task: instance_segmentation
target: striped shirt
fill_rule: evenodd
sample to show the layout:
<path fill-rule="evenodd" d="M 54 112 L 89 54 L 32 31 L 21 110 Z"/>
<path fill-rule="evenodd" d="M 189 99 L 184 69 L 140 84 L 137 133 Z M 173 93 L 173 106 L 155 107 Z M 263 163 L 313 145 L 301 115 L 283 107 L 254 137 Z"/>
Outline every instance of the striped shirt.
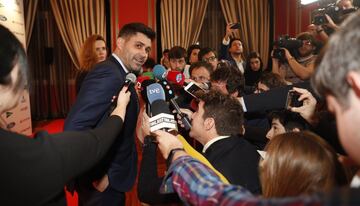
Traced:
<path fill-rule="evenodd" d="M 323 205 L 321 195 L 305 196 L 286 198 L 280 198 L 266 199 L 252 195 L 250 192 L 243 187 L 224 183 L 220 180 L 218 176 L 205 165 L 194 159 L 189 156 L 183 156 L 174 161 L 171 165 L 168 171 L 161 188 L 161 192 L 166 193 L 173 192 L 177 192 L 182 201 L 187 205 L 241 205 L 252 206 L 269 205 L 292 206 L 314 206 Z"/>

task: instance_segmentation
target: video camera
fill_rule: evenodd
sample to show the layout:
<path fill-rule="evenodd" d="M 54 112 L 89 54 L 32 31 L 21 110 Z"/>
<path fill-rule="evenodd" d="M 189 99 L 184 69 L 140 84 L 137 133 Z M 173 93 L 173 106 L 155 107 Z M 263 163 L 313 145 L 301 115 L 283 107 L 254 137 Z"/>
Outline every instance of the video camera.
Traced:
<path fill-rule="evenodd" d="M 285 63 L 287 62 L 285 55 L 285 50 L 281 48 L 286 48 L 293 56 L 297 56 L 294 54 L 298 53 L 295 51 L 303 45 L 302 41 L 295 38 L 291 38 L 287 35 L 281 35 L 278 39 L 278 40 L 274 42 L 274 46 L 278 47 L 277 48 L 273 50 L 273 58 L 275 58 L 279 60 L 280 62 Z"/>
<path fill-rule="evenodd" d="M 330 3 L 324 7 L 317 9 L 314 11 L 313 12 L 313 24 L 318 25 L 322 25 L 328 22 L 325 16 L 326 13 L 336 24 L 340 23 L 340 18 L 342 14 L 342 9 L 339 7 L 334 3 Z"/>
<path fill-rule="evenodd" d="M 313 11 L 313 18 L 312 23 L 316 25 L 322 25 L 328 23 L 327 18 L 326 20 L 325 14 L 326 14 L 332 19 L 335 24 L 340 24 L 345 17 L 349 14 L 356 11 L 357 9 L 356 7 L 349 9 L 345 9 L 345 10 L 337 6 L 336 3 L 331 3 L 324 6 Z"/>

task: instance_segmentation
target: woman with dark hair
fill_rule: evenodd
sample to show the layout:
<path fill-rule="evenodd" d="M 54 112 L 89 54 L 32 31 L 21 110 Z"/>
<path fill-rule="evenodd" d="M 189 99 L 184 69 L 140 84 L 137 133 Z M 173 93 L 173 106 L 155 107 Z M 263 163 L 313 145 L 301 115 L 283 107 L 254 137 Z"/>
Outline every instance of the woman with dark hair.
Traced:
<path fill-rule="evenodd" d="M 45 132 L 40 132 L 32 139 L 23 135 L 13 132 L 7 130 L 5 122 L 0 122 L 0 163 L 2 167 L 0 171 L 0 181 L 3 185 L 0 190 L 0 201 L 1 205 L 66 205 L 64 189 L 65 184 L 73 178 L 85 172 L 101 160 L 116 138 L 121 130 L 126 111 L 127 105 L 130 99 L 130 92 L 126 92 L 127 86 L 120 91 L 116 107 L 112 112 L 110 117 L 99 127 L 88 131 L 76 132 L 67 132 L 51 135 Z M 19 103 L 27 81 L 27 75 L 28 69 L 25 51 L 18 39 L 6 28 L 0 24 L 0 115 L 4 114 L 15 107 Z"/>
<path fill-rule="evenodd" d="M 263 72 L 263 63 L 259 53 L 255 52 L 251 52 L 248 56 L 246 62 L 247 62 L 244 75 L 245 79 L 245 85 L 250 86 L 255 86 L 256 82 L 257 83 Z"/>
<path fill-rule="evenodd" d="M 79 92 L 83 80 L 87 74 L 93 67 L 95 64 L 104 61 L 107 57 L 107 51 L 105 39 L 101 36 L 101 35 L 95 34 L 87 38 L 84 43 L 81 49 L 79 61 L 80 61 L 80 72 L 77 76 L 76 83 L 76 91 Z"/>
<path fill-rule="evenodd" d="M 189 70 L 191 65 L 199 61 L 198 54 L 200 51 L 201 47 L 199 45 L 195 44 L 191 45 L 190 45 L 187 50 L 187 56 L 186 61 L 187 59 L 187 64 L 186 64 L 183 72 L 186 78 L 188 79 L 190 78 L 190 74 Z"/>

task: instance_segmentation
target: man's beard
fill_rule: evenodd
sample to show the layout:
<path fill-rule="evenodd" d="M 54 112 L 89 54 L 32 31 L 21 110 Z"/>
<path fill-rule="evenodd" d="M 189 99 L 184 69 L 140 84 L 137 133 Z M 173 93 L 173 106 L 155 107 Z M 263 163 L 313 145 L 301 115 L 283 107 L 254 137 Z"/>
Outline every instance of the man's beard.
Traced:
<path fill-rule="evenodd" d="M 128 70 L 132 73 L 133 73 L 138 77 L 142 72 L 142 68 L 138 69 L 134 70 L 136 69 L 131 68 Z"/>

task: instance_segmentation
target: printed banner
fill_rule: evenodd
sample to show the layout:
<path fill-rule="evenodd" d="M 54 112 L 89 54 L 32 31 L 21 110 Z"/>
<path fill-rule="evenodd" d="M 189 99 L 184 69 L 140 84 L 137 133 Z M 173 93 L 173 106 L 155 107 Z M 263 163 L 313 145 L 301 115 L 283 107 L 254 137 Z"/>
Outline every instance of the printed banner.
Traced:
<path fill-rule="evenodd" d="M 0 0 L 0 24 L 10 29 L 14 34 L 20 41 L 26 50 L 25 26 L 24 15 L 23 0 Z M 28 91 L 24 89 L 24 91 L 19 103 L 16 108 L 6 112 L 0 117 L 2 122 L 5 124 L 8 130 L 26 135 L 31 135 L 32 131 L 31 116 L 29 95 Z"/>

